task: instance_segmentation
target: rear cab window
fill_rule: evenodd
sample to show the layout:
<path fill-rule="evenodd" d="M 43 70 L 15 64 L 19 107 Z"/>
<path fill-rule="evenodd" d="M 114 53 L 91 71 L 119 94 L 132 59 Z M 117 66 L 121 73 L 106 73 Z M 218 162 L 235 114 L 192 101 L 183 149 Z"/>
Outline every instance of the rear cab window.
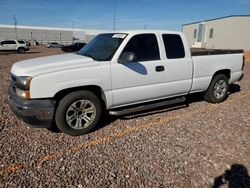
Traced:
<path fill-rule="evenodd" d="M 162 36 L 165 48 L 167 59 L 180 59 L 185 57 L 185 51 L 182 39 L 181 39 L 180 35 L 176 34 L 163 34 Z"/>

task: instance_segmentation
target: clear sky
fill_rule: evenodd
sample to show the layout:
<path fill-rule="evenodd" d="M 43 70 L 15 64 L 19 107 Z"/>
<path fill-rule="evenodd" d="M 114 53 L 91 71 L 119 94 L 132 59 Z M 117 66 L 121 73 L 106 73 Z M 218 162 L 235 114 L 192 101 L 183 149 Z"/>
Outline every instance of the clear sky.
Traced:
<path fill-rule="evenodd" d="M 182 24 L 231 15 L 250 15 L 250 0 L 116 0 L 116 29 L 141 29 L 145 28 L 150 29 L 164 29 L 181 30 Z M 63 27 L 72 28 L 72 24 L 74 28 L 97 29 L 113 29 L 113 0 L 0 0 L 0 24 L 13 24 L 13 15 L 15 15 L 19 25 Z"/>

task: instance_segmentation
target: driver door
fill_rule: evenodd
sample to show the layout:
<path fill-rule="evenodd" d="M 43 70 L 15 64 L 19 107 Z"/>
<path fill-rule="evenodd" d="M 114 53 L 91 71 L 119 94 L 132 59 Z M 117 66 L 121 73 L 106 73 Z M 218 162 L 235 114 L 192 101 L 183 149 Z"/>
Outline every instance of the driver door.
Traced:
<path fill-rule="evenodd" d="M 160 98 L 164 96 L 164 91 L 165 73 L 164 62 L 161 60 L 160 55 L 158 40 L 155 34 L 140 34 L 132 37 L 127 44 L 121 53 L 120 57 L 126 52 L 134 53 L 136 56 L 136 61 L 132 62 L 128 62 L 122 63 L 116 62 L 112 64 L 111 71 L 112 86 L 113 100 L 113 107 L 121 106 L 138 103 L 145 101 L 149 101 L 155 99 Z"/>

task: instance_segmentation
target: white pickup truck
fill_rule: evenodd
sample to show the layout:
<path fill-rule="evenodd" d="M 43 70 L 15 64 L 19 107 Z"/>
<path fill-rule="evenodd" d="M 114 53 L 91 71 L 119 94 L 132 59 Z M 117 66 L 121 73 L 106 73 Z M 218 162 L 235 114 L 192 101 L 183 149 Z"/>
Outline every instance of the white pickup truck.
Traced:
<path fill-rule="evenodd" d="M 204 92 L 204 99 L 215 104 L 227 99 L 229 84 L 241 80 L 243 76 L 244 59 L 242 50 L 200 50 L 191 52 L 182 32 L 164 31 L 154 31 L 144 30 L 142 31 L 125 31 L 106 33 L 98 35 L 77 53 L 66 54 L 44 57 L 18 62 L 13 65 L 11 71 L 11 81 L 8 96 L 11 109 L 27 123 L 41 127 L 50 127 L 54 122 L 60 130 L 70 135 L 80 135 L 88 132 L 96 126 L 103 112 L 107 111 L 112 115 L 122 115 L 154 107 L 181 102 L 185 101 L 185 96 L 192 93 Z"/>

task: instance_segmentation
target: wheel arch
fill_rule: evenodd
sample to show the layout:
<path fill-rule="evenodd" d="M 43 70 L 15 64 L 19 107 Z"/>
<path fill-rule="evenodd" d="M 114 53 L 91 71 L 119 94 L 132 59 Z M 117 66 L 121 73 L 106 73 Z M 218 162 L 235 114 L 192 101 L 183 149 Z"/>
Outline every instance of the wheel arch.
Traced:
<path fill-rule="evenodd" d="M 231 77 L 231 70 L 229 69 L 223 69 L 221 70 L 217 70 L 219 71 L 215 72 L 211 81 L 212 81 L 215 76 L 221 74 L 225 75 L 229 80 Z"/>
<path fill-rule="evenodd" d="M 107 107 L 107 103 L 105 94 L 101 87 L 94 85 L 90 85 L 86 86 L 75 87 L 64 89 L 60 91 L 59 91 L 55 94 L 53 98 L 57 101 L 60 101 L 62 98 L 70 93 L 77 91 L 86 90 L 93 92 L 101 101 L 102 105 L 104 105 L 105 109 Z"/>

